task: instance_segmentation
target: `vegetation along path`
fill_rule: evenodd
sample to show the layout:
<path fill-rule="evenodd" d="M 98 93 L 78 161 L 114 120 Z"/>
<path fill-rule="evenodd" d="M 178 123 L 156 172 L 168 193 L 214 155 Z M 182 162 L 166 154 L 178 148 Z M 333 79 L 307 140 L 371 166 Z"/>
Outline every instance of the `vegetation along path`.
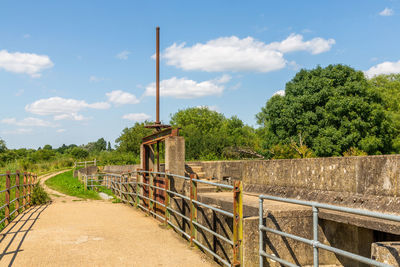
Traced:
<path fill-rule="evenodd" d="M 75 197 L 70 197 L 50 189 L 45 186 L 53 201 L 50 205 L 35 206 L 21 214 L 2 231 L 0 237 L 0 266 L 72 266 L 216 266 L 197 249 L 190 249 L 187 242 L 181 238 L 171 230 L 167 230 L 160 227 L 158 222 L 139 211 L 124 204 L 101 200 L 85 200 Z M 42 183 L 56 174 L 56 173 L 42 177 Z"/>

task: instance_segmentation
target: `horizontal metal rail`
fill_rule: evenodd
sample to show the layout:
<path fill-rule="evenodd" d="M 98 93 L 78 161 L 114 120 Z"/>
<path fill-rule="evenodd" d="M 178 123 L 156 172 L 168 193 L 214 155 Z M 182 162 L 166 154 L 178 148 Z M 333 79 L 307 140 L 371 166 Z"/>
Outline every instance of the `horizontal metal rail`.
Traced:
<path fill-rule="evenodd" d="M 320 243 L 318 239 L 318 218 L 319 208 L 343 212 L 353 214 L 376 218 L 399 222 L 400 222 L 400 216 L 392 214 L 386 214 L 370 211 L 337 206 L 309 201 L 306 201 L 294 199 L 290 199 L 272 196 L 260 195 L 259 198 L 259 265 L 262 267 L 264 261 L 263 257 L 266 257 L 278 262 L 286 266 L 298 266 L 283 259 L 279 258 L 274 255 L 266 253 L 264 250 L 263 232 L 267 232 L 295 240 L 309 245 L 313 247 L 313 258 L 314 266 L 319 266 L 319 253 L 318 249 L 323 249 L 348 258 L 352 259 L 356 261 L 374 266 L 385 267 L 389 267 L 390 265 L 376 261 L 366 257 Z M 313 239 L 308 239 L 285 232 L 267 227 L 264 224 L 263 219 L 264 211 L 263 201 L 264 199 L 307 206 L 312 207 L 313 217 Z"/>
<path fill-rule="evenodd" d="M 243 213 L 235 213 L 235 207 L 233 213 L 204 203 L 197 199 L 197 184 L 202 183 L 221 188 L 232 190 L 235 204 L 237 198 L 243 192 L 231 185 L 217 183 L 195 179 L 194 176 L 189 177 L 173 174 L 166 172 L 158 172 L 139 170 L 118 174 L 104 173 L 93 175 L 84 175 L 84 182 L 87 188 L 104 187 L 110 188 L 114 193 L 122 202 L 131 204 L 154 216 L 169 225 L 182 234 L 193 243 L 217 259 L 223 264 L 229 266 L 237 266 L 241 259 L 240 252 L 242 240 L 239 232 L 242 232 L 242 228 L 237 228 L 242 221 Z M 197 221 L 197 210 L 201 208 L 205 208 L 233 219 L 234 229 L 232 239 L 220 234 Z M 232 260 L 225 259 L 200 242 L 197 238 L 197 231 L 201 230 L 206 232 L 227 243 L 231 246 L 234 255 Z M 170 180 L 174 178 L 182 179 L 190 182 L 190 186 L 192 193 L 188 196 L 182 193 L 179 193 L 169 188 Z M 181 213 L 170 205 L 170 199 L 177 197 L 187 201 L 190 206 L 190 216 Z M 190 226 L 190 235 L 172 223 L 168 214 L 174 214 L 187 222 Z M 233 205 L 238 209 L 241 208 L 242 203 Z M 132 191 L 127 191 L 128 186 L 132 188 Z M 158 183 L 163 183 L 162 187 Z M 234 220 L 235 216 L 239 219 Z"/>

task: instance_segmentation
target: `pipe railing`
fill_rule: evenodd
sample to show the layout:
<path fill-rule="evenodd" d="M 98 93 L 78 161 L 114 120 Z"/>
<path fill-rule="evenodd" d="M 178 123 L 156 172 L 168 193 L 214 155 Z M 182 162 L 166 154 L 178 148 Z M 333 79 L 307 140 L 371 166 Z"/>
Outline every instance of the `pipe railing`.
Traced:
<path fill-rule="evenodd" d="M 365 210 L 356 209 L 320 203 L 315 202 L 284 198 L 266 195 L 260 195 L 259 198 L 259 266 L 263 267 L 264 257 L 268 258 L 274 261 L 276 261 L 285 266 L 289 266 L 291 267 L 298 266 L 284 259 L 282 259 L 272 254 L 268 254 L 264 249 L 264 239 L 263 241 L 264 232 L 267 232 L 298 241 L 309 245 L 313 247 L 313 263 L 314 267 L 319 266 L 319 249 L 327 250 L 341 256 L 349 258 L 359 262 L 374 266 L 385 267 L 390 267 L 390 265 L 340 249 L 320 243 L 318 237 L 318 217 L 319 209 L 324 209 L 348 213 L 369 217 L 382 219 L 391 221 L 400 222 L 400 216 L 391 214 L 386 214 Z M 312 207 L 313 217 L 313 239 L 308 239 L 285 232 L 270 228 L 265 225 L 263 220 L 264 212 L 264 199 L 300 205 Z"/>
<path fill-rule="evenodd" d="M 37 175 L 27 172 L 21 172 L 17 170 L 14 174 L 9 171 L 4 174 L 0 174 L 0 179 L 5 180 L 4 187 L 2 186 L 4 189 L 0 190 L 0 194 L 4 194 L 4 199 L 2 195 L 0 197 L 0 201 L 3 205 L 0 206 L 0 211 L 4 210 L 4 217 L 1 211 L 0 220 L 0 228 L 6 227 L 19 213 L 27 209 L 31 204 L 31 195 L 33 191 L 33 187 L 37 180 Z"/>
<path fill-rule="evenodd" d="M 191 246 L 195 245 L 207 252 L 217 259 L 223 264 L 227 266 L 241 266 L 243 257 L 242 241 L 243 239 L 243 203 L 242 199 L 243 195 L 243 191 L 241 181 L 235 181 L 233 185 L 215 183 L 198 179 L 193 174 L 189 177 L 173 174 L 166 172 L 156 172 L 150 171 L 139 170 L 121 174 L 110 174 L 110 173 L 91 175 L 85 175 L 83 181 L 85 188 L 93 188 L 103 186 L 111 189 L 118 198 L 123 202 L 128 203 L 163 221 L 165 225 L 169 225 L 184 236 L 190 241 Z M 217 187 L 231 190 L 233 199 L 233 212 L 227 211 L 202 202 L 198 198 L 198 183 L 203 183 Z M 197 213 L 200 208 L 205 208 L 228 217 L 232 219 L 233 231 L 231 238 L 220 234 L 199 222 Z M 202 230 L 228 244 L 232 247 L 232 259 L 225 259 L 202 243 L 198 237 L 198 230 Z M 190 193 L 187 195 L 177 192 L 170 187 L 172 178 L 182 179 L 189 182 Z M 184 201 L 189 202 L 189 217 L 172 207 L 170 199 L 175 197 L 181 198 Z M 181 218 L 187 222 L 190 226 L 189 234 L 172 222 L 171 217 L 172 214 Z M 164 199 L 159 199 L 161 195 Z"/>

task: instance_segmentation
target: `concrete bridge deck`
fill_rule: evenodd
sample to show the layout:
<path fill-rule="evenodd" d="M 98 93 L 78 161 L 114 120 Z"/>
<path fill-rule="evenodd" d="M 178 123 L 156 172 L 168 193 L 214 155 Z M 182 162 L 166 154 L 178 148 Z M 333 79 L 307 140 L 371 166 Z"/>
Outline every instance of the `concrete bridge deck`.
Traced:
<path fill-rule="evenodd" d="M 191 249 L 186 241 L 181 238 L 171 230 L 163 229 L 157 221 L 130 207 L 121 203 L 115 204 L 108 201 L 84 201 L 48 189 L 52 194 L 53 204 L 33 207 L 21 214 L 2 231 L 0 237 L 0 266 L 139 266 L 197 266 L 210 267 L 216 265 L 197 249 Z"/>

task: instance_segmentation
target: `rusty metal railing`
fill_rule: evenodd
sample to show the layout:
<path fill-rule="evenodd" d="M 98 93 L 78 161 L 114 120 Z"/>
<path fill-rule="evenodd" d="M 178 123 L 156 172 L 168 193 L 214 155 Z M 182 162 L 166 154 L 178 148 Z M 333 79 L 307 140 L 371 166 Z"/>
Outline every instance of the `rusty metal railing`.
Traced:
<path fill-rule="evenodd" d="M 386 267 L 390 267 L 390 265 L 383 263 L 340 249 L 323 244 L 319 242 L 318 233 L 318 215 L 319 209 L 325 209 L 359 215 L 374 218 L 384 219 L 391 221 L 400 222 L 400 216 L 391 214 L 386 214 L 375 212 L 326 204 L 308 201 L 278 197 L 266 195 L 260 195 L 259 198 L 259 266 L 262 267 L 264 262 L 264 257 L 279 262 L 281 265 L 293 267 L 299 266 L 279 257 L 272 254 L 269 254 L 264 251 L 263 232 L 267 232 L 295 240 L 309 245 L 313 247 L 313 266 L 319 266 L 319 249 L 327 250 L 341 256 L 349 258 L 359 262 L 373 266 Z M 264 199 L 307 206 L 312 207 L 313 217 L 313 239 L 308 239 L 268 227 L 263 223 L 264 207 L 263 203 Z"/>
<path fill-rule="evenodd" d="M 194 174 L 189 177 L 173 174 L 166 172 L 158 172 L 138 170 L 122 174 L 104 174 L 88 175 L 84 176 L 84 180 L 85 188 L 92 188 L 103 186 L 112 189 L 114 193 L 122 202 L 129 203 L 134 206 L 159 219 L 166 225 L 170 226 L 189 240 L 191 246 L 197 246 L 210 254 L 221 263 L 227 266 L 241 266 L 243 261 L 243 250 L 242 246 L 243 234 L 243 203 L 242 199 L 243 193 L 242 185 L 241 181 L 234 181 L 234 185 L 223 184 L 197 179 Z M 200 201 L 198 198 L 198 184 L 200 183 L 211 185 L 221 189 L 231 190 L 233 201 L 233 212 L 218 208 Z M 199 222 L 197 214 L 200 208 L 204 208 L 227 217 L 232 220 L 233 231 L 231 237 L 226 235 L 222 235 Z M 210 234 L 232 247 L 232 258 L 223 258 L 200 241 L 198 237 L 199 229 Z M 174 191 L 171 186 L 171 179 L 181 179 L 189 183 L 190 191 L 188 195 Z M 189 206 L 189 215 L 183 213 L 173 208 L 171 201 L 172 198 L 177 198 L 187 202 Z M 172 214 L 181 218 L 187 222 L 190 226 L 188 233 L 175 224 L 171 219 Z M 155 182 L 156 178 L 162 181 L 162 186 Z M 161 191 L 164 198 L 163 200 L 158 199 Z"/>
<path fill-rule="evenodd" d="M 31 173 L 16 171 L 14 174 L 9 171 L 5 174 L 0 174 L 0 180 L 5 180 L 5 184 L 4 189 L 0 190 L 1 197 L 0 198 L 0 229 L 6 227 L 11 221 L 14 218 L 21 212 L 25 210 L 30 206 L 31 202 L 31 196 L 33 189 L 33 187 L 37 180 L 37 175 Z M 3 196 L 3 192 L 4 194 L 4 199 Z"/>

